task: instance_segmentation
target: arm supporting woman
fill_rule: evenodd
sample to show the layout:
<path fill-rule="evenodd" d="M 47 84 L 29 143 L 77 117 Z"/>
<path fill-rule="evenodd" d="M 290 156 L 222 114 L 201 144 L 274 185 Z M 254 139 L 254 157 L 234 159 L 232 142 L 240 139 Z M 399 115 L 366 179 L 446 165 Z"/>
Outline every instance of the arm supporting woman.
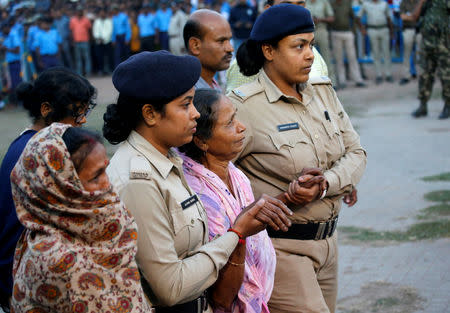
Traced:
<path fill-rule="evenodd" d="M 230 256 L 229 260 L 219 273 L 219 277 L 212 289 L 212 293 L 211 298 L 215 307 L 219 308 L 227 312 L 231 311 L 233 303 L 242 285 L 245 267 L 245 260 L 246 248 L 245 244 L 238 244 L 238 245 Z"/>

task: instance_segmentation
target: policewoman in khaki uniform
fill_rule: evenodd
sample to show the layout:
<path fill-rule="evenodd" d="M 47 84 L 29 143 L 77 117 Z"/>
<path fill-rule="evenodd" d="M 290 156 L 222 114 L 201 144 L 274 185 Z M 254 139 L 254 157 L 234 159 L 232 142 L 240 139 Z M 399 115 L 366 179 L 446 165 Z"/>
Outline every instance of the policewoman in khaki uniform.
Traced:
<path fill-rule="evenodd" d="M 276 207 L 267 200 L 260 200 L 239 216 L 231 229 L 224 235 L 208 243 L 208 229 L 206 213 L 203 206 L 184 178 L 182 167 L 182 161 L 171 147 L 178 147 L 191 141 L 196 129 L 196 119 L 200 116 L 193 105 L 194 87 L 200 76 L 201 66 L 197 58 L 190 56 L 175 56 L 165 51 L 138 53 L 119 65 L 113 73 L 113 84 L 120 93 L 117 103 L 109 105 L 104 116 L 103 134 L 109 142 L 120 145 L 106 169 L 111 181 L 119 191 L 120 197 L 136 219 L 138 226 L 138 244 L 137 263 L 142 274 L 144 291 L 158 312 L 196 312 L 210 311 L 203 292 L 217 280 L 219 271 L 227 262 L 234 263 L 230 256 L 238 244 L 245 244 L 245 238 L 258 232 L 265 228 L 266 223 L 274 222 L 279 226 L 275 229 L 286 229 L 290 223 L 283 211 L 289 214 L 289 209 Z M 273 222 L 269 216 L 275 215 L 279 218 Z"/>
<path fill-rule="evenodd" d="M 309 11 L 302 7 L 289 4 L 280 4 L 270 8 L 259 16 L 241 54 L 237 55 L 238 64 L 245 75 L 253 75 L 259 71 L 257 79 L 253 82 L 235 89 L 229 96 L 238 108 L 237 117 L 246 127 L 246 140 L 243 150 L 235 162 L 249 177 L 256 197 L 262 193 L 276 194 L 283 190 L 301 188 L 301 181 L 293 182 L 304 168 L 321 168 L 326 188 L 320 182 L 309 188 L 314 194 L 312 201 L 294 201 L 290 208 L 295 212 L 291 218 L 293 224 L 287 233 L 269 231 L 277 254 L 277 264 L 274 289 L 269 305 L 270 312 L 334 312 L 337 292 L 337 236 L 335 230 L 343 196 L 350 193 L 361 178 L 366 165 L 366 154 L 360 144 L 360 140 L 336 95 L 328 78 L 324 77 L 307 81 L 313 60 L 314 25 Z"/>

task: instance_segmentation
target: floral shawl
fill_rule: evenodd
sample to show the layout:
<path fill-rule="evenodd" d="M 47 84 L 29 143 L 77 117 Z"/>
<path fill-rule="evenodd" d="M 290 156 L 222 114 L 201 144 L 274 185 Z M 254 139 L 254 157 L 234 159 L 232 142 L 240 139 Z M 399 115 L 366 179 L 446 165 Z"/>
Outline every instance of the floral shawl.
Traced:
<path fill-rule="evenodd" d="M 228 189 L 224 182 L 214 173 L 202 165 L 186 156 L 182 155 L 184 161 L 183 166 L 185 176 L 191 188 L 197 193 L 205 207 L 208 218 L 209 235 L 210 239 L 227 232 L 243 208 L 254 202 L 254 198 L 249 180 L 245 175 L 230 162 L 228 167 L 229 175 L 235 197 Z M 268 313 L 267 304 L 272 293 L 276 261 L 276 255 L 270 239 L 265 230 L 247 239 L 244 276 L 243 283 L 234 304 L 233 313 Z"/>
<path fill-rule="evenodd" d="M 80 181 L 62 137 L 69 125 L 55 123 L 36 134 L 28 143 L 11 175 L 12 191 L 18 217 L 26 229 L 19 241 L 16 248 L 13 271 L 14 282 L 11 302 L 12 312 L 62 312 L 145 312 L 150 310 L 143 293 L 140 283 L 140 277 L 135 260 L 137 249 L 137 226 L 134 219 L 124 206 L 113 189 L 90 192 L 85 191 Z"/>

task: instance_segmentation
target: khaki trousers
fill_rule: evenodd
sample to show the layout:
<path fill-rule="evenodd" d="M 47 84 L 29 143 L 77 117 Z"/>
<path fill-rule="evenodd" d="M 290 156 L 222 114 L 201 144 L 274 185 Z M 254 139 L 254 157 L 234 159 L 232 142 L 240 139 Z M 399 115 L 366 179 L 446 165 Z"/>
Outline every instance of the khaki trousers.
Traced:
<path fill-rule="evenodd" d="M 332 237 L 324 240 L 316 241 L 312 240 L 272 239 L 273 244 L 276 250 L 277 260 L 274 288 L 269 304 L 269 309 L 271 313 L 334 313 L 336 304 L 337 292 L 337 273 L 338 267 L 337 232 Z"/>
<path fill-rule="evenodd" d="M 349 74 L 350 78 L 357 83 L 363 82 L 358 64 L 356 55 L 354 35 L 352 31 L 332 31 L 331 35 L 333 46 L 334 55 L 336 59 L 336 69 L 338 80 L 340 84 L 346 84 L 346 75 L 344 63 L 344 50 L 348 62 L 349 68 Z"/>
<path fill-rule="evenodd" d="M 385 76 L 391 76 L 391 66 L 390 43 L 390 35 L 388 27 L 382 28 L 368 28 L 367 32 L 370 40 L 371 50 L 371 54 L 374 62 L 376 74 L 377 77 L 382 77 L 382 68 L 381 61 L 383 58 L 384 64 L 384 72 Z"/>
<path fill-rule="evenodd" d="M 319 47 L 320 53 L 327 66 L 328 70 L 329 77 L 334 85 L 336 84 L 336 79 L 335 75 L 334 66 L 331 61 L 331 53 L 330 51 L 328 31 L 325 26 L 321 26 L 319 23 L 319 25 L 315 30 L 315 42 Z"/>
<path fill-rule="evenodd" d="M 410 59 L 412 52 L 414 44 L 415 38 L 415 29 L 408 28 L 403 30 L 403 44 L 404 48 L 403 55 L 402 74 L 402 78 L 409 79 L 410 75 Z M 417 64 L 416 61 L 415 64 Z"/>

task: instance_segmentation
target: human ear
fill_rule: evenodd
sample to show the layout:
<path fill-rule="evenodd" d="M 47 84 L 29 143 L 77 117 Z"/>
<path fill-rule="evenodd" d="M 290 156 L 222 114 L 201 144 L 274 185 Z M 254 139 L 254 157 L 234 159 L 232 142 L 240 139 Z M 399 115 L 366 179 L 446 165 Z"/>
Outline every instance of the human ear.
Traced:
<path fill-rule="evenodd" d="M 201 41 L 199 38 L 195 37 L 191 37 L 188 42 L 189 50 L 193 56 L 198 56 L 200 53 L 201 45 Z"/>
<path fill-rule="evenodd" d="M 40 110 L 41 116 L 45 119 L 52 110 L 52 108 L 50 106 L 49 102 L 43 102 L 42 104 L 41 102 Z"/>
<path fill-rule="evenodd" d="M 193 139 L 194 144 L 201 150 L 204 152 L 206 152 L 208 149 L 208 145 L 205 141 L 201 139 L 196 136 L 194 136 Z"/>
<path fill-rule="evenodd" d="M 274 52 L 275 50 L 273 46 L 269 44 L 263 44 L 261 47 L 262 51 L 264 56 L 267 61 L 273 61 L 274 56 Z"/>
<path fill-rule="evenodd" d="M 154 126 L 156 123 L 159 116 L 159 113 L 155 111 L 154 107 L 150 104 L 144 104 L 144 105 L 141 110 L 143 120 L 145 121 L 143 122 L 149 126 Z"/>

